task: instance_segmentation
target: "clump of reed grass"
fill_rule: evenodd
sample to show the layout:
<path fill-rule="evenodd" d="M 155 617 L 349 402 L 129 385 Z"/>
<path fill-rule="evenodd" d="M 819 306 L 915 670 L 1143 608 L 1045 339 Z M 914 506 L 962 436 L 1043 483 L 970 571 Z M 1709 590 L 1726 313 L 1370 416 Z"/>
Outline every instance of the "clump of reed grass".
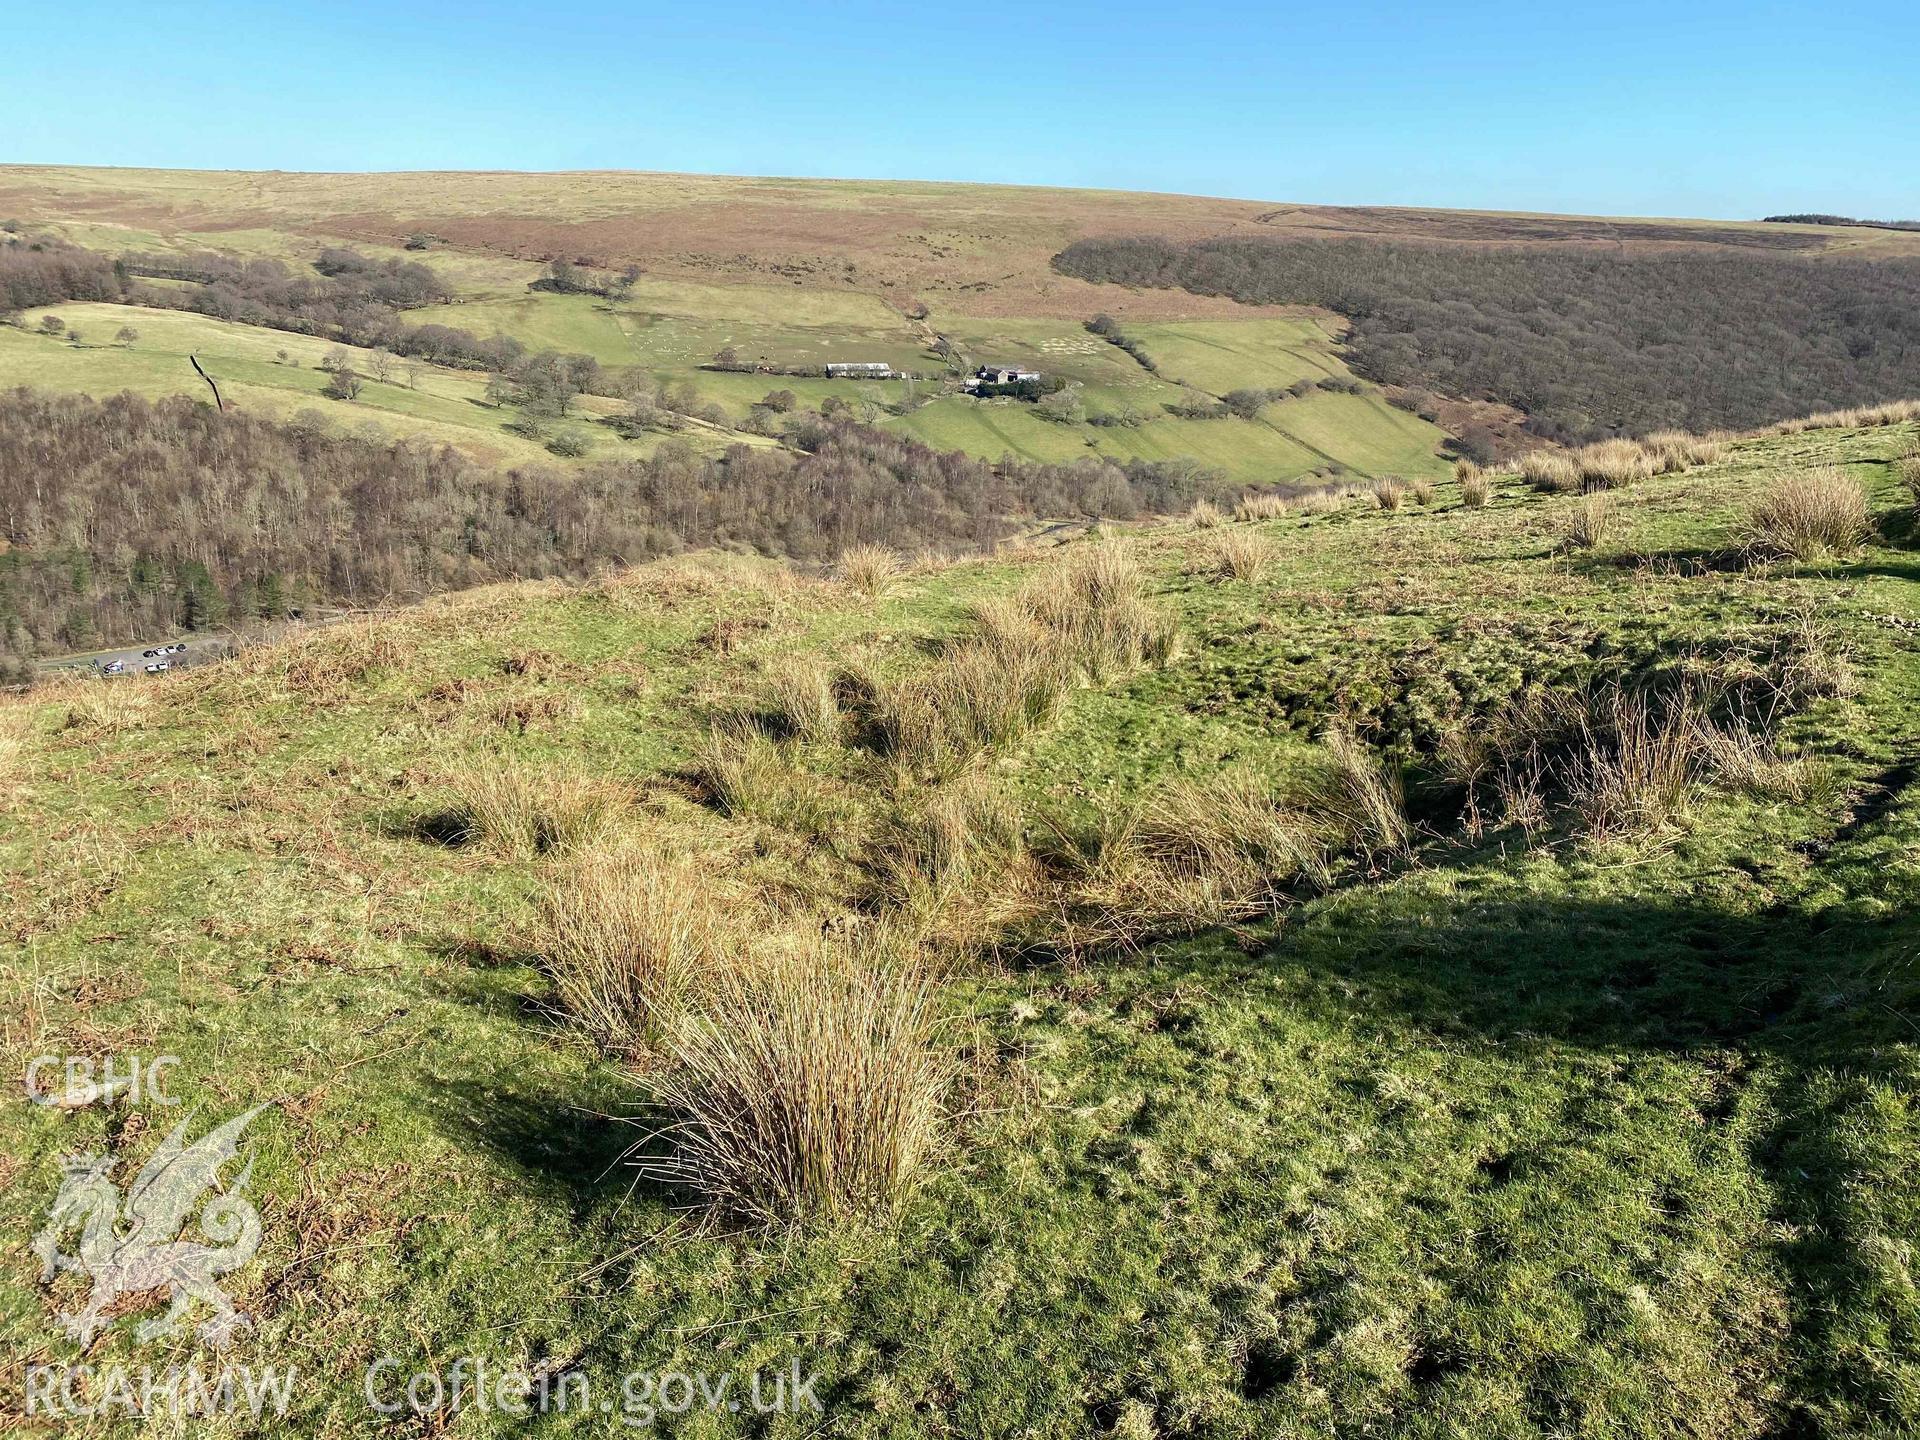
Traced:
<path fill-rule="evenodd" d="M 1216 579 L 1258 582 L 1272 561 L 1274 552 L 1272 543 L 1262 533 L 1246 531 L 1230 531 L 1215 538 L 1205 551 L 1208 568 Z"/>
<path fill-rule="evenodd" d="M 1371 488 L 1371 493 L 1378 509 L 1385 512 L 1396 512 L 1401 509 L 1407 494 L 1407 486 L 1402 482 L 1390 476 L 1376 481 Z"/>
<path fill-rule="evenodd" d="M 1245 494 L 1235 505 L 1233 517 L 1236 522 L 1251 522 L 1266 521 L 1284 517 L 1292 507 L 1287 497 L 1276 492 Z"/>
<path fill-rule="evenodd" d="M 61 722 L 61 729 L 101 735 L 110 735 L 137 728 L 142 721 L 151 703 L 151 693 L 139 688 L 142 681 L 135 679 L 88 679 L 76 683 Z"/>
<path fill-rule="evenodd" d="M 892 585 L 902 572 L 898 556 L 891 550 L 877 545 L 863 544 L 844 549 L 838 560 L 837 572 L 840 579 L 855 590 L 870 597 L 878 597 Z"/>
<path fill-rule="evenodd" d="M 1425 479 L 1417 479 L 1408 483 L 1407 492 L 1414 503 L 1423 507 L 1430 505 L 1434 497 L 1435 488 L 1432 482 Z"/>
<path fill-rule="evenodd" d="M 1129 833 L 1130 844 L 1168 873 L 1211 883 L 1221 894 L 1266 903 L 1280 887 L 1299 881 L 1321 886 L 1329 879 L 1329 828 L 1252 770 L 1236 767 L 1204 780 L 1178 780 L 1159 789 L 1141 808 Z"/>
<path fill-rule="evenodd" d="M 1306 792 L 1314 811 L 1332 823 L 1347 842 L 1371 864 L 1404 859 L 1411 852 L 1412 828 L 1405 804 L 1403 781 L 1398 769 L 1346 731 L 1336 728 L 1325 734 L 1320 745 L 1324 769 Z"/>
<path fill-rule="evenodd" d="M 1718 436 L 1698 435 L 1676 430 L 1649 433 L 1640 443 L 1651 456 L 1655 469 L 1660 473 L 1675 473 L 1700 465 L 1716 462 L 1725 455 L 1725 443 Z"/>
<path fill-rule="evenodd" d="M 737 721 L 713 726 L 696 750 L 694 768 L 713 805 L 727 817 L 755 820 L 813 838 L 828 832 L 835 818 L 829 797 L 814 777 L 797 768 L 785 749 L 758 724 Z"/>
<path fill-rule="evenodd" d="M 1484 472 L 1473 466 L 1472 472 L 1460 477 L 1459 485 L 1462 503 L 1465 508 L 1475 510 L 1485 508 L 1491 496 L 1491 478 Z"/>
<path fill-rule="evenodd" d="M 1920 419 L 1920 400 L 1903 400 L 1868 406 L 1842 408 L 1778 422 L 1759 433 L 1765 434 L 1790 435 L 1814 429 L 1878 427 Z"/>
<path fill-rule="evenodd" d="M 1471 459 L 1463 457 L 1454 461 L 1453 474 L 1456 483 L 1464 484 L 1470 480 L 1484 476 L 1485 472 L 1482 466 Z"/>
<path fill-rule="evenodd" d="M 768 1226 L 887 1211 L 915 1186 L 941 1144 L 955 1067 L 942 1045 L 933 988 L 923 967 L 884 937 L 863 937 L 850 942 L 827 939 L 771 951 L 752 965 L 723 969 L 700 1014 L 673 1025 L 667 1039 L 670 1062 L 655 1081 L 655 1096 L 671 1115 L 666 1155 L 640 1162 L 644 1174 L 689 1190 L 730 1219 Z"/>
<path fill-rule="evenodd" d="M 535 899 L 536 920 L 529 939 L 551 976 L 559 1004 L 605 1048 L 628 1055 L 638 1052 L 664 1019 L 686 1013 L 720 968 L 738 956 L 737 909 L 730 908 L 710 876 L 688 861 L 669 858 L 654 850 L 628 846 L 590 850 L 550 865 L 542 875 Z"/>
<path fill-rule="evenodd" d="M 1196 529 L 1209 529 L 1218 527 L 1223 523 L 1225 518 L 1218 505 L 1209 500 L 1203 499 L 1194 503 L 1187 515 L 1188 524 Z"/>
<path fill-rule="evenodd" d="M 1567 543 L 1576 548 L 1589 549 L 1601 546 L 1612 523 L 1615 509 L 1609 496 L 1603 493 L 1590 495 L 1574 506 L 1567 519 Z"/>
<path fill-rule="evenodd" d="M 1573 460 L 1564 453 L 1540 450 L 1530 452 L 1520 457 L 1518 464 L 1519 473 L 1531 488 L 1537 491 L 1552 493 L 1567 493 L 1581 488 L 1581 475 Z"/>
<path fill-rule="evenodd" d="M 1570 457 L 1583 489 L 1594 490 L 1620 488 L 1651 477 L 1655 472 L 1655 456 L 1637 441 L 1625 438 L 1613 438 L 1582 447 Z"/>
<path fill-rule="evenodd" d="M 890 817 L 874 854 L 887 899 L 907 910 L 926 916 L 960 900 L 971 908 L 992 906 L 987 887 L 997 886 L 1024 851 L 1020 811 L 1006 792 L 981 773 L 970 772 L 920 794 Z"/>
<path fill-rule="evenodd" d="M 620 796 L 602 779 L 566 766 L 515 761 L 495 753 L 475 759 L 453 782 L 455 831 L 461 840 L 477 840 L 512 858 L 531 858 L 580 847 L 607 834 L 617 818 Z"/>
<path fill-rule="evenodd" d="M 760 709 L 769 724 L 780 734 L 808 743 L 832 743 L 841 737 L 843 721 L 830 670 L 815 657 L 799 657 L 779 663 L 770 669 L 763 684 Z"/>
<path fill-rule="evenodd" d="M 1749 550 L 1759 554 L 1802 561 L 1849 554 L 1861 545 L 1871 530 L 1866 493 L 1861 483 L 1835 466 L 1822 466 L 1778 476 L 1749 511 L 1746 540 Z"/>
<path fill-rule="evenodd" d="M 1641 840 L 1665 831 L 1686 818 L 1695 790 L 1711 781 L 1774 794 L 1818 792 L 1819 768 L 1781 759 L 1765 727 L 1739 718 L 1716 719 L 1705 693 L 1689 683 L 1663 692 L 1611 682 L 1603 686 L 1531 693 L 1475 728 L 1446 737 L 1438 756 L 1444 773 L 1464 789 L 1468 830 L 1479 830 L 1482 798 L 1491 798 L 1498 823 L 1537 832 L 1550 824 L 1556 811 L 1574 817 L 1576 833 L 1595 843 Z"/>
<path fill-rule="evenodd" d="M 1143 575 L 1134 559 L 1118 545 L 1103 543 L 1081 549 L 1033 578 L 1012 598 L 979 603 L 973 610 L 975 628 L 928 670 L 872 689 L 868 729 L 882 749 L 913 764 L 948 771 L 987 748 L 1008 742 L 1051 719 L 1073 686 L 1088 680 L 1099 683 L 1146 665 L 1164 664 L 1177 651 L 1178 630 L 1167 616 L 1143 598 Z"/>

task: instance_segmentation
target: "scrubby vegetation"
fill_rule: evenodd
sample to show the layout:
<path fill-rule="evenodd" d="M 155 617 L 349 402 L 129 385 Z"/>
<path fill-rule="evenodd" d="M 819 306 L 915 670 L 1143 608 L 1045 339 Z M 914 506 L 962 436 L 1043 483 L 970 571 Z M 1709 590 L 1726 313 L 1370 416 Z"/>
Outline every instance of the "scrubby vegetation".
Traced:
<path fill-rule="evenodd" d="M 1749 428 L 1831 404 L 1871 403 L 1920 392 L 1920 260 L 1786 259 L 1757 253 L 1668 253 L 1575 247 L 1485 248 L 1427 246 L 1371 240 L 1214 239 L 1181 244 L 1149 237 L 1077 241 L 1055 259 L 1057 269 L 1082 279 L 1135 286 L 1174 287 L 1256 303 L 1305 303 L 1327 306 L 1352 320 L 1351 358 L 1357 372 L 1380 383 L 1502 401 L 1524 410 L 1533 433 L 1565 443 L 1664 429 Z"/>

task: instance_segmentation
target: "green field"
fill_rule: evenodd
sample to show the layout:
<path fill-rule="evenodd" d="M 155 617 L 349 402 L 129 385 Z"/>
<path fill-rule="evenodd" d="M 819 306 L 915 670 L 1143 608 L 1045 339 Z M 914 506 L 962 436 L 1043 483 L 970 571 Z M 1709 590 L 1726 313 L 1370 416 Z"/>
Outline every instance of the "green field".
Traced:
<path fill-rule="evenodd" d="M 22 329 L 0 328 L 0 385 L 107 395 L 126 391 L 151 398 L 172 394 L 206 397 L 206 385 L 192 369 L 187 356 L 196 354 L 230 403 L 280 418 L 311 409 L 342 425 L 368 425 L 390 437 L 419 436 L 464 447 L 479 458 L 506 463 L 563 463 L 540 445 L 504 430 L 521 412 L 484 402 L 487 375 L 397 359 L 391 384 L 367 378 L 361 395 L 353 402 L 332 401 L 320 393 L 329 379 L 317 364 L 333 348 L 347 349 L 363 377 L 371 376 L 372 353 L 310 337 L 223 321 L 187 312 L 108 304 L 71 303 L 26 313 Z M 618 409 L 616 401 L 584 395 L 574 401 L 575 426 L 592 440 L 588 460 L 647 453 L 661 442 L 657 436 L 626 442 L 588 421 Z M 43 314 L 54 314 L 83 335 L 83 345 L 36 333 Z M 724 436 L 694 429 L 683 434 L 697 445 L 717 445 L 739 437 L 763 445 L 757 438 Z M 129 347 L 113 339 L 124 325 L 135 329 L 140 337 Z"/>
<path fill-rule="evenodd" d="M 996 460 L 1006 454 L 1055 463 L 1097 454 L 1119 459 L 1167 460 L 1188 457 L 1244 483 L 1271 483 L 1334 470 L 1363 476 L 1443 474 L 1440 430 L 1378 397 L 1315 393 L 1269 406 L 1257 421 L 1195 421 L 1169 416 L 1165 405 L 1243 387 L 1278 388 L 1296 379 L 1348 374 L 1318 322 L 1294 318 L 1149 327 L 1153 345 L 1169 352 L 1157 376 L 1100 338 L 1056 321 L 946 319 L 936 314 L 928 323 L 960 346 L 970 363 L 1019 363 L 1068 378 L 1094 414 L 1130 408 L 1146 419 L 1132 428 L 1062 425 L 1042 420 L 1025 404 L 949 395 L 884 424 L 933 445 Z M 850 295 L 799 312 L 811 325 L 778 322 L 783 292 L 749 287 L 679 287 L 656 284 L 632 304 L 616 306 L 596 297 L 539 294 L 414 312 L 415 317 L 510 334 L 529 346 L 587 353 L 609 366 L 639 366 L 663 380 L 686 383 L 738 419 L 770 389 L 789 389 L 808 407 L 831 397 L 897 404 L 907 388 L 899 382 L 852 382 L 700 370 L 723 345 L 774 364 L 823 364 L 830 359 L 875 359 L 936 374 L 940 367 L 900 320 L 888 329 L 884 307 L 865 308 Z M 924 381 L 919 392 L 937 391 L 938 381 Z"/>
<path fill-rule="evenodd" d="M 1613 528 L 1594 552 L 1563 543 L 1581 496 L 1540 497 L 1503 478 L 1487 510 L 1464 509 L 1452 485 L 1395 515 L 1362 504 L 1225 531 L 1172 524 L 1116 532 L 1186 644 L 1168 663 L 1082 685 L 1051 722 L 984 755 L 975 778 L 1018 803 L 1024 842 L 1045 855 L 1177 779 L 1313 774 L 1315 737 L 1338 718 L 1402 763 L 1419 828 L 1407 857 L 1351 861 L 1262 920 L 1142 933 L 1116 948 L 965 941 L 1005 897 L 970 890 L 957 905 L 938 1003 L 965 1081 L 924 1185 L 886 1217 L 758 1232 L 714 1222 L 621 1158 L 654 1128 L 659 1052 L 633 1065 L 598 1050 L 557 1002 L 533 897 L 570 859 L 517 855 L 447 829 L 456 788 L 515 772 L 594 778 L 629 843 L 672 845 L 817 936 L 827 915 L 892 913 L 865 860 L 914 782 L 849 741 L 781 746 L 787 809 L 726 819 L 693 781 L 704 736 L 796 655 L 911 675 L 968 625 L 969 607 L 1078 552 L 1032 551 L 909 573 L 880 598 L 720 557 L 650 567 L 592 585 L 497 586 L 159 680 L 84 686 L 6 705 L 0 814 L 0 1034 L 10 1066 L 42 1053 L 179 1055 L 170 1088 L 206 1122 L 270 1100 L 247 1142 L 264 1246 L 221 1284 L 257 1321 L 228 1358 L 300 1371 L 284 1435 L 365 1434 L 367 1364 L 564 1367 L 615 1400 L 627 1372 L 818 1369 L 823 1416 L 659 1415 L 657 1432 L 680 1436 L 1412 1437 L 1910 1435 L 1920 1428 L 1920 1166 L 1920 794 L 1915 515 L 1892 458 L 1920 439 L 1912 425 L 1739 442 L 1724 462 L 1615 493 Z M 1839 676 L 1783 711 L 1776 758 L 1795 779 L 1697 782 L 1650 832 L 1604 841 L 1567 827 L 1463 829 L 1419 736 L 1477 729 L 1512 696 L 1605 674 L 1766 673 L 1780 656 L 1817 657 Z M 29 1246 L 74 1151 L 115 1155 L 122 1184 L 183 1112 L 145 1100 L 116 1108 L 0 1108 L 0 1328 L 11 1355 L 71 1359 L 53 1316 L 85 1294 L 77 1274 L 43 1288 Z M 1807 565 L 1742 558 L 1741 518 L 1779 472 L 1832 462 L 1865 485 L 1877 529 L 1856 553 Z M 139 1345 L 131 1304 L 86 1359 L 159 1365 L 197 1354 L 186 1338 Z M 528 1422 L 481 1407 L 422 1419 L 415 1433 L 524 1434 Z M 1217 579 L 1221 534 L 1265 539 L 1263 575 Z M 605 1412 L 549 1415 L 535 1434 L 607 1435 Z"/>
<path fill-rule="evenodd" d="M 1298 314 L 1126 323 L 1159 367 L 1156 375 L 1070 318 L 974 315 L 935 303 L 923 322 L 910 321 L 902 303 L 810 276 L 805 283 L 724 283 L 645 274 L 620 301 L 531 290 L 543 267 L 488 251 L 437 243 L 421 253 L 353 238 L 365 253 L 422 261 L 443 273 L 457 293 L 457 302 L 408 312 L 407 319 L 514 337 L 530 349 L 588 354 L 612 371 L 638 370 L 660 384 L 687 386 L 738 425 L 769 390 L 787 389 L 810 409 L 834 396 L 861 407 L 904 408 L 910 386 L 720 372 L 704 368 L 722 349 L 775 369 L 871 359 L 932 377 L 911 387 L 921 397 L 954 389 L 948 366 L 929 349 L 933 335 L 946 336 L 967 365 L 1013 362 L 1068 380 L 1091 415 L 1136 414 L 1144 423 L 1127 427 L 1052 424 L 1007 405 L 984 406 L 952 394 L 883 422 L 927 442 L 995 460 L 1004 454 L 1056 462 L 1092 455 L 1143 460 L 1191 459 L 1243 484 L 1269 483 L 1328 473 L 1438 475 L 1443 432 L 1368 395 L 1361 400 L 1319 394 L 1270 406 L 1255 423 L 1189 421 L 1170 416 L 1166 407 L 1243 388 L 1280 388 L 1297 380 L 1346 375 L 1330 319 Z M 38 336 L 0 336 L 0 381 L 96 392 L 193 393 L 195 380 L 182 364 L 190 348 L 225 369 L 235 400 L 280 415 L 305 405 L 325 381 L 311 367 L 326 345 L 273 331 L 253 331 L 182 313 L 150 312 L 133 323 L 154 335 L 127 355 L 108 344 L 120 318 L 69 305 L 89 339 L 87 347 L 53 354 Z M 420 433 L 463 444 L 489 459 L 522 463 L 546 452 L 503 431 L 514 415 L 476 404 L 485 377 L 427 369 L 416 390 L 370 385 L 352 413 L 388 433 Z M 308 264 L 328 239 L 253 225 L 218 231 L 167 231 L 90 219 L 67 219 L 48 231 L 111 253 L 219 249 L 234 255 Z M 695 429 L 688 438 L 706 446 L 742 438 Z M 602 434 L 594 454 L 630 453 Z M 299 370 L 272 364 L 279 348 L 300 360 Z"/>
<path fill-rule="evenodd" d="M 1163 377 L 1220 395 L 1236 388 L 1283 388 L 1299 380 L 1347 376 L 1348 370 L 1338 357 L 1325 321 L 1309 317 L 1243 321 L 1128 324 L 1124 332 L 1143 346 Z"/>

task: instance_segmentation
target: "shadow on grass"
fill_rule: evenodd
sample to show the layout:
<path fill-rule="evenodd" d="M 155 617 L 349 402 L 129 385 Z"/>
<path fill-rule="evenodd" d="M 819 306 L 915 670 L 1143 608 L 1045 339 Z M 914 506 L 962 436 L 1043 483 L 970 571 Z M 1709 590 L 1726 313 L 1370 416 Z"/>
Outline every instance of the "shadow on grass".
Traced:
<path fill-rule="evenodd" d="M 1772 1434 L 1782 1437 L 1858 1433 L 1861 1425 L 1899 1428 L 1912 1423 L 1913 1356 L 1920 1354 L 1920 1307 L 1898 1281 L 1915 1219 L 1915 1195 L 1899 1184 L 1902 1100 L 1915 1086 L 1912 1046 L 1920 1037 L 1920 917 L 1902 912 L 1866 918 L 1780 906 L 1765 914 L 1732 914 L 1683 902 L 1562 900 L 1546 897 L 1457 898 L 1435 905 L 1387 887 L 1348 891 L 1303 917 L 1265 951 L 1266 962 L 1289 967 L 1307 992 L 1297 1002 L 1338 1019 L 1357 1013 L 1401 1015 L 1445 1044 L 1490 1040 L 1504 1045 L 1569 1044 L 1604 1052 L 1654 1051 L 1696 1057 L 1743 1088 L 1754 1074 L 1768 1077 L 1761 1122 L 1745 1149 L 1771 1191 L 1775 1256 L 1787 1280 L 1792 1332 Z M 1729 1124 L 1738 1094 L 1701 1107 L 1703 1128 Z"/>
<path fill-rule="evenodd" d="M 399 815 L 388 820 L 381 830 L 390 838 L 407 840 L 448 848 L 461 848 L 473 842 L 477 835 L 471 814 L 463 807 L 453 806 Z"/>
<path fill-rule="evenodd" d="M 634 1162 L 663 1155 L 666 1147 L 643 1086 L 622 1080 L 601 1066 L 563 1085 L 532 1077 L 510 1089 L 464 1081 L 447 1084 L 450 1138 L 458 1143 L 489 1151 L 511 1166 L 529 1190 L 554 1204 L 565 1205 L 578 1226 L 626 1227 L 633 1222 L 635 1211 L 658 1212 L 685 1202 L 685 1197 L 640 1175 Z"/>

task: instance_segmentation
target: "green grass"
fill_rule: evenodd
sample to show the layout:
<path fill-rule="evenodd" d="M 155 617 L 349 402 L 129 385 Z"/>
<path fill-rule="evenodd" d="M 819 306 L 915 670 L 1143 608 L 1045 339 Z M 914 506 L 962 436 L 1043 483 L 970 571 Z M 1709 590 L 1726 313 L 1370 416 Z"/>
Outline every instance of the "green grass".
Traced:
<path fill-rule="evenodd" d="M 1792 719 L 1788 736 L 1836 770 L 1840 793 L 1808 805 L 1709 793 L 1654 847 L 1604 851 L 1507 835 L 1449 843 L 1436 799 L 1416 866 L 1344 884 L 1270 924 L 1064 964 L 1039 951 L 961 964 L 946 999 L 984 1098 L 930 1185 L 887 1224 L 762 1237 L 705 1231 L 617 1164 L 648 1089 L 547 1013 L 550 986 L 524 945 L 536 864 L 426 839 L 448 775 L 504 751 L 597 774 L 709 863 L 768 895 L 850 896 L 844 851 L 875 794 L 844 751 L 811 750 L 799 762 L 850 816 L 816 839 L 693 805 L 683 779 L 711 715 L 756 692 L 763 667 L 806 652 L 908 668 L 961 626 L 964 605 L 1022 583 L 1019 558 L 911 575 L 875 602 L 829 587 L 785 588 L 738 564 L 699 584 L 667 566 L 607 588 L 505 587 L 423 606 L 363 668 L 349 635 L 320 636 L 330 663 L 288 673 L 269 655 L 157 683 L 119 730 L 63 729 L 64 703 L 33 709 L 20 787 L 0 797 L 7 1059 L 69 1048 L 182 1056 L 173 1089 L 210 1119 L 276 1097 L 253 1142 L 265 1248 L 227 1287 L 262 1319 L 236 1358 L 301 1367 L 294 1434 L 364 1429 L 361 1371 L 376 1353 L 443 1365 L 459 1354 L 576 1364 L 604 1388 L 632 1369 L 821 1368 L 828 1434 L 1903 1435 L 1920 1425 L 1920 1315 L 1909 1248 L 1920 1229 L 1920 1039 L 1913 972 L 1920 887 L 1920 677 L 1908 633 L 1920 616 L 1912 522 L 1889 463 L 1913 428 L 1743 443 L 1726 463 L 1623 491 L 1611 545 L 1644 565 L 1561 553 L 1556 540 L 1574 497 L 1539 498 L 1503 483 L 1489 508 L 1363 509 L 1264 524 L 1275 558 L 1258 583 L 1217 584 L 1196 561 L 1207 532 L 1145 530 L 1130 540 L 1189 639 L 1177 664 L 1075 695 L 1059 723 L 992 759 L 991 779 L 1071 830 L 1175 777 L 1245 766 L 1286 777 L 1336 717 L 1404 756 L 1446 720 L 1483 714 L 1521 686 L 1777 631 L 1808 603 L 1853 653 L 1863 689 Z M 57 1183 L 57 1156 L 93 1145 L 141 1159 L 172 1116 L 140 1106 L 146 1128 L 17 1104 L 0 1113 L 0 1329 L 14 1352 L 64 1357 L 26 1249 Z M 1827 568 L 1721 564 L 1748 504 L 1777 466 L 1838 458 L 1869 487 L 1883 538 Z M 665 1433 L 810 1435 L 822 1423 L 665 1416 Z M 502 728 L 498 708 L 546 696 L 570 702 L 523 735 Z M 123 1322 L 89 1359 L 143 1359 Z M 509 1417 L 472 1411 L 461 1434 L 519 1433 Z M 545 1431 L 603 1435 L 606 1417 L 573 1415 Z"/>
<path fill-rule="evenodd" d="M 1309 317 L 1233 321 L 1126 324 L 1124 334 L 1138 341 L 1155 362 L 1161 376 L 1219 395 L 1240 387 L 1283 388 L 1301 379 L 1315 380 L 1327 376 L 1346 377 L 1348 369 L 1335 353 L 1325 320 Z"/>
<path fill-rule="evenodd" d="M 1145 327 L 1150 353 L 1169 351 L 1158 377 L 1106 341 L 1061 321 L 934 316 L 929 324 L 955 341 L 972 363 L 1023 363 L 1070 379 L 1094 414 L 1130 407 L 1147 419 L 1140 427 L 1063 426 L 1042 420 L 1018 403 L 984 405 L 953 395 L 886 423 L 931 445 L 996 460 L 1004 454 L 1057 463 L 1094 453 L 1120 459 L 1170 460 L 1188 456 L 1248 484 L 1293 479 L 1336 466 L 1364 477 L 1389 473 L 1438 476 L 1447 469 L 1438 454 L 1443 432 L 1371 394 L 1359 397 L 1318 393 L 1269 407 L 1256 422 L 1182 420 L 1163 408 L 1193 396 L 1178 380 L 1218 394 L 1240 387 L 1277 388 L 1300 378 L 1348 374 L 1320 323 L 1311 319 L 1205 322 Z M 897 405 L 907 390 L 901 382 L 855 383 L 764 375 L 724 374 L 700 369 L 722 347 L 773 365 L 819 365 L 842 359 L 875 359 L 937 377 L 944 370 L 904 319 L 868 297 L 754 286 L 692 286 L 644 280 L 627 302 L 537 293 L 413 312 L 415 318 L 511 335 L 529 346 L 590 354 L 607 366 L 638 366 L 666 381 L 687 383 L 738 421 L 770 389 L 790 389 L 809 408 L 830 397 Z"/>
<path fill-rule="evenodd" d="M 187 357 L 194 354 L 219 383 L 228 402 L 278 418 L 313 409 L 340 425 L 369 424 L 391 437 L 423 435 L 437 442 L 458 444 L 481 458 L 498 462 L 563 464 L 538 444 L 504 430 L 521 412 L 484 403 L 487 375 L 418 363 L 410 385 L 407 360 L 395 359 L 392 384 L 370 379 L 370 352 L 309 337 L 214 319 L 188 312 L 94 303 L 70 303 L 26 313 L 23 329 L 0 328 L 0 386 L 23 385 L 105 396 L 126 391 L 152 398 L 171 394 L 208 395 Z M 617 402 L 590 395 L 577 398 L 573 423 L 594 438 L 588 460 L 644 453 L 660 442 L 656 436 L 629 443 L 585 422 L 618 409 Z M 348 349 L 366 383 L 354 402 L 333 401 L 320 394 L 329 377 L 317 365 L 334 348 Z M 82 347 L 35 331 L 43 314 L 56 314 L 84 336 Z M 140 335 L 131 347 L 120 346 L 113 337 L 128 324 Z M 697 444 L 719 445 L 725 438 L 699 430 L 686 433 Z"/>

